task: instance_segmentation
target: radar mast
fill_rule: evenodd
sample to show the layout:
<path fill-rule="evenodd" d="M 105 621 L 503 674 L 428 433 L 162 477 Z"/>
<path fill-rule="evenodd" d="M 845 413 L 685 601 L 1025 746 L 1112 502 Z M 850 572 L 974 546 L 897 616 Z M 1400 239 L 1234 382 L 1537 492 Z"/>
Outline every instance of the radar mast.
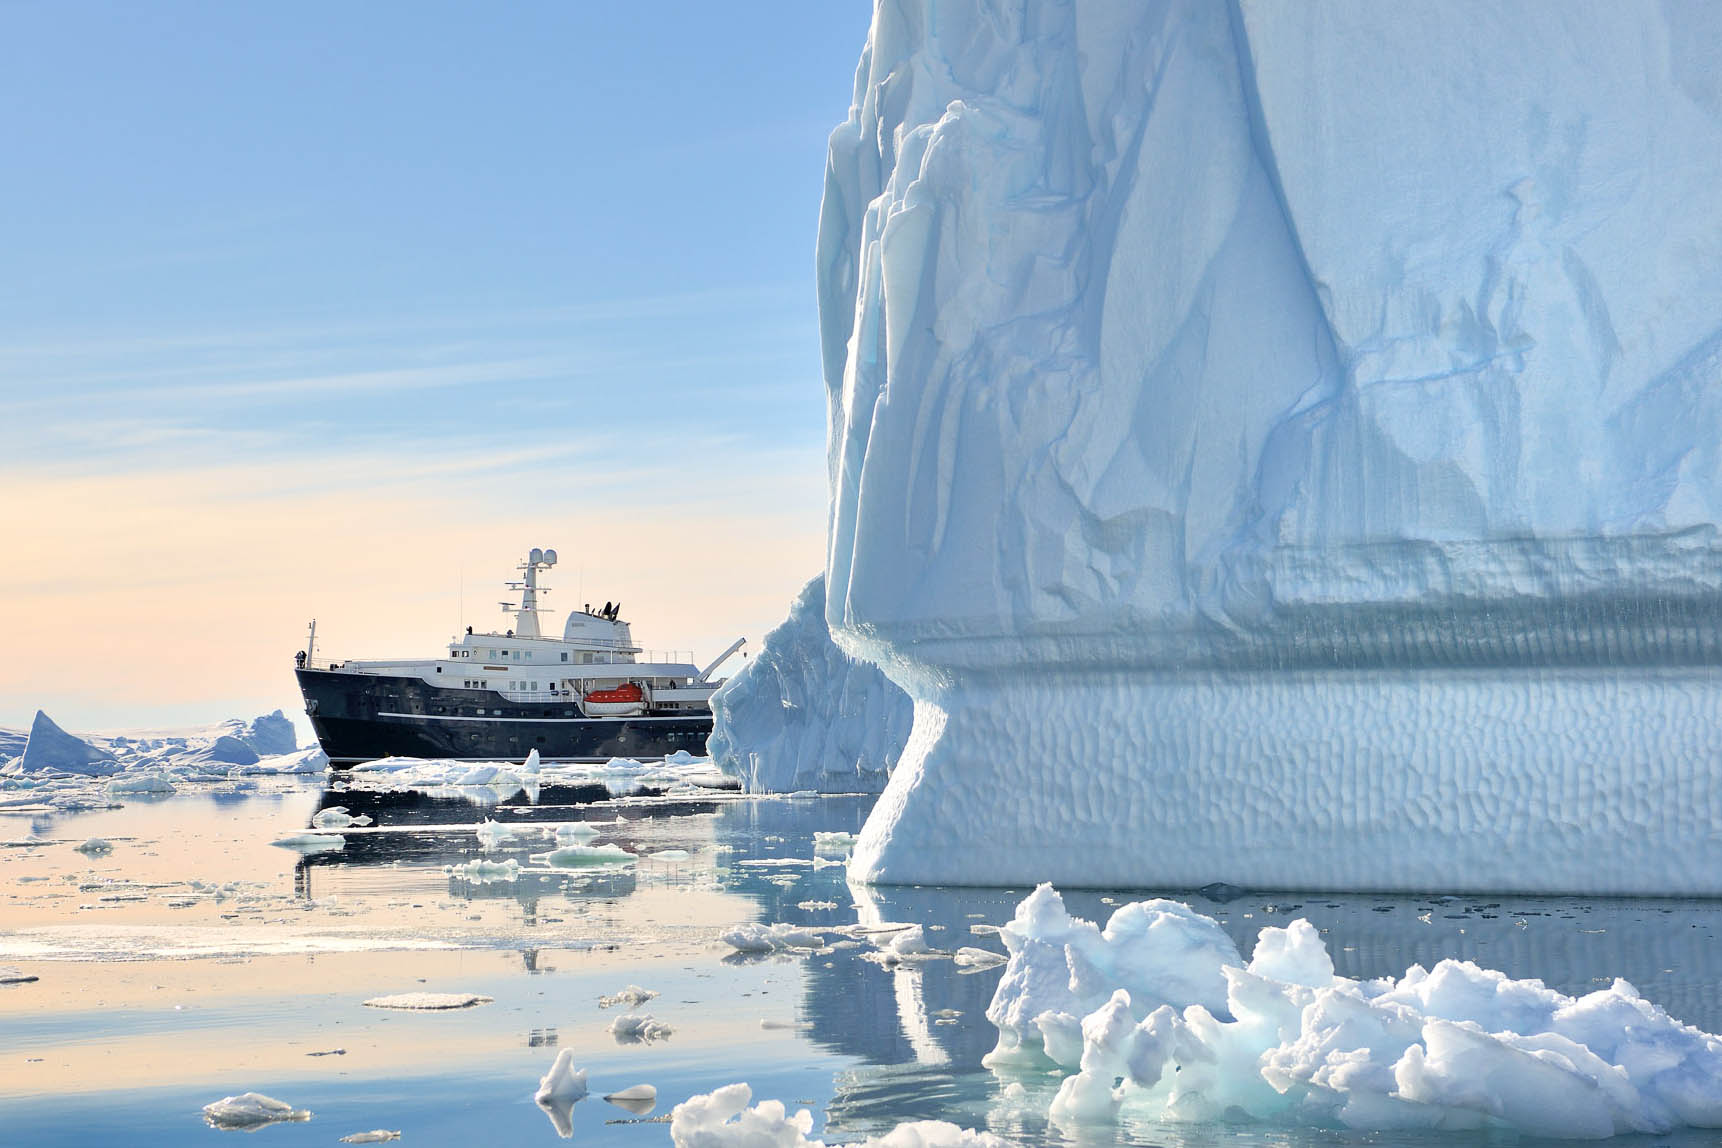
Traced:
<path fill-rule="evenodd" d="M 552 568 L 558 560 L 555 549 L 533 548 L 525 561 L 517 569 L 524 571 L 523 580 L 507 582 L 507 587 L 521 592 L 521 600 L 518 606 L 509 601 L 500 603 L 504 611 L 516 613 L 516 621 L 512 631 L 517 637 L 541 638 L 538 616 L 541 609 L 537 598 L 540 593 L 549 593 L 548 588 L 540 588 L 537 579 L 539 570 Z"/>

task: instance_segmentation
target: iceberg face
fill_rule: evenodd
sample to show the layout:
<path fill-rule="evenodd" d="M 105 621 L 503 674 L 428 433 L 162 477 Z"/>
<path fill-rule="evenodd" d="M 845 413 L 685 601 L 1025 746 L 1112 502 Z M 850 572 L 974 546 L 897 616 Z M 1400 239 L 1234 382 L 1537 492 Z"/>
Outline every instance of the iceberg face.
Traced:
<path fill-rule="evenodd" d="M 910 746 L 855 854 L 854 874 L 876 881 L 1232 883 L 1722 892 L 1721 811 L 1706 799 L 1722 754 L 1722 537 L 1722 93 L 1699 47 L 1722 37 L 1722 11 L 1691 4 L 1645 9 L 1442 2 L 1373 9 L 1189 0 L 1123 5 L 1092 0 L 956 7 L 909 0 L 877 6 L 848 121 L 833 132 L 817 249 L 832 498 L 826 617 L 837 644 L 886 668 L 916 704 Z M 1507 878 L 1469 871 L 1473 838 L 1536 845 Z M 1673 826 L 1661 854 L 1644 838 Z"/>
<path fill-rule="evenodd" d="M 707 746 L 717 768 L 740 779 L 747 793 L 778 793 L 811 790 L 846 793 L 880 793 L 907 737 L 913 712 L 908 697 L 873 665 L 853 659 L 832 643 L 825 619 L 824 577 L 817 576 L 802 590 L 785 621 L 765 636 L 762 651 L 721 687 L 713 697 L 713 731 Z"/>

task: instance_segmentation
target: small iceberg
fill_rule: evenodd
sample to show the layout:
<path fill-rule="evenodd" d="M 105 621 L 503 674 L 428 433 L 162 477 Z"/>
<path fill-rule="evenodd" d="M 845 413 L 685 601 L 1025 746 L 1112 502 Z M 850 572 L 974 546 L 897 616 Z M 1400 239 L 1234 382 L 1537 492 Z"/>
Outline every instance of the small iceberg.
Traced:
<path fill-rule="evenodd" d="M 111 853 L 113 849 L 112 844 L 104 838 L 92 837 L 75 847 L 75 851 L 79 852 L 91 857 L 101 856 Z"/>
<path fill-rule="evenodd" d="M 600 835 L 600 830 L 591 824 L 584 822 L 577 822 L 558 826 L 555 831 L 555 839 L 558 845 L 564 846 L 588 843 Z"/>
<path fill-rule="evenodd" d="M 751 923 L 736 926 L 720 934 L 719 940 L 742 953 L 756 954 L 792 950 L 811 950 L 823 947 L 825 942 L 821 933 L 786 923 L 766 924 Z"/>
<path fill-rule="evenodd" d="M 517 880 L 523 868 L 517 860 L 511 858 L 500 863 L 479 859 L 463 864 L 444 866 L 444 873 L 450 876 L 474 884 L 506 883 Z"/>
<path fill-rule="evenodd" d="M 648 1084 L 638 1084 L 604 1096 L 605 1101 L 639 1116 L 647 1115 L 655 1106 L 657 1092 L 655 1086 Z"/>
<path fill-rule="evenodd" d="M 567 1139 L 572 1137 L 572 1110 L 574 1105 L 588 1094 L 586 1070 L 574 1068 L 572 1049 L 562 1049 L 550 1069 L 542 1078 L 534 1100 L 548 1115 L 559 1137 Z"/>
<path fill-rule="evenodd" d="M 513 828 L 488 819 L 478 826 L 476 833 L 481 849 L 485 851 L 493 851 L 515 837 Z"/>
<path fill-rule="evenodd" d="M 596 846 L 576 845 L 565 846 L 544 854 L 535 854 L 530 857 L 533 864 L 540 864 L 558 868 L 577 868 L 591 866 L 620 865 L 632 865 L 638 858 L 614 843 Z"/>
<path fill-rule="evenodd" d="M 649 1043 L 670 1038 L 674 1030 L 670 1025 L 656 1020 L 652 1015 L 630 1013 L 616 1017 L 607 1028 L 618 1044 Z"/>
<path fill-rule="evenodd" d="M 312 1118 L 311 1111 L 295 1109 L 289 1104 L 256 1092 L 247 1092 L 233 1096 L 229 1096 L 204 1106 L 202 1110 L 206 1121 L 212 1127 L 223 1130 L 253 1130 L 273 1123 L 306 1121 Z"/>
<path fill-rule="evenodd" d="M 659 992 L 630 984 L 616 994 L 601 996 L 598 1001 L 599 1007 L 605 1009 L 618 1005 L 625 1005 L 635 1007 L 659 996 Z"/>
<path fill-rule="evenodd" d="M 369 1131 L 354 1133 L 340 1138 L 341 1143 L 362 1144 L 379 1143 L 399 1140 L 401 1136 L 400 1131 L 377 1129 Z"/>
<path fill-rule="evenodd" d="M 405 1010 L 448 1010 L 469 1008 L 493 1002 L 494 998 L 478 994 L 462 993 L 409 992 L 371 998 L 362 1003 L 368 1007 Z"/>
<path fill-rule="evenodd" d="M 311 826 L 319 829 L 344 828 L 353 824 L 354 818 L 346 807 L 336 806 L 322 809 L 311 818 Z"/>

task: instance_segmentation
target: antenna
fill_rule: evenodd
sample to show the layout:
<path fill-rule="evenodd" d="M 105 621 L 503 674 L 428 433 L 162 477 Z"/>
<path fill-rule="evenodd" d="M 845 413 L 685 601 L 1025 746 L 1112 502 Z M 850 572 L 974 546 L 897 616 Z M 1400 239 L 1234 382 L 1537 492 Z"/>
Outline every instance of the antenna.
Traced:
<path fill-rule="evenodd" d="M 545 555 L 543 550 L 535 547 L 530 552 L 528 558 L 528 563 L 532 565 L 542 565 L 545 561 Z"/>
<path fill-rule="evenodd" d="M 553 549 L 546 549 L 543 553 L 543 562 L 548 566 L 553 566 L 557 564 L 558 559 L 557 552 Z"/>

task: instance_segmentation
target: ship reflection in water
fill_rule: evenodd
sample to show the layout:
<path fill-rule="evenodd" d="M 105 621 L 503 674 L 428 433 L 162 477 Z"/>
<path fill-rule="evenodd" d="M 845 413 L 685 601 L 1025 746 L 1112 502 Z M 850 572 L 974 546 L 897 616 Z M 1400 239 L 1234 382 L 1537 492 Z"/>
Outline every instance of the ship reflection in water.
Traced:
<path fill-rule="evenodd" d="M 680 796 L 649 789 L 619 800 L 603 785 L 547 787 L 491 803 L 457 795 L 329 789 L 320 804 L 375 823 L 347 834 L 345 850 L 304 857 L 296 872 L 302 897 L 326 896 L 344 879 L 462 865 L 478 859 L 519 858 L 554 847 L 550 827 L 585 821 L 632 854 L 678 856 L 676 866 L 637 865 L 578 873 L 532 871 L 515 880 L 493 882 L 446 875 L 446 896 L 471 906 L 516 902 L 522 927 L 555 920 L 573 904 L 611 911 L 613 920 L 666 881 L 698 896 L 730 898 L 743 917 L 830 930 L 853 924 L 919 923 L 936 949 L 1003 948 L 990 928 L 1008 921 L 1028 888 L 852 887 L 838 858 L 815 852 L 815 832 L 859 832 L 875 797 L 771 798 Z M 1321 930 L 1339 974 L 1354 978 L 1402 975 L 1408 966 L 1457 957 L 1578 996 L 1623 977 L 1680 1020 L 1714 1032 L 1722 1028 L 1722 952 L 1716 944 L 1717 907 L 1711 902 L 1517 897 L 1267 894 L 1218 889 L 1197 891 L 1064 890 L 1071 913 L 1104 923 L 1118 905 L 1155 896 L 1174 897 L 1217 919 L 1248 956 L 1259 929 L 1305 916 Z M 887 964 L 864 938 L 810 954 L 746 957 L 718 946 L 715 927 L 697 936 L 712 961 L 770 961 L 800 968 L 797 1033 L 818 1050 L 850 1062 L 836 1071 L 833 1096 L 825 1111 L 827 1134 L 842 1140 L 871 1135 L 907 1119 L 944 1119 L 1044 1137 L 1044 1111 L 1000 1113 L 996 1080 L 980 1064 L 997 1039 L 984 1014 L 1003 969 L 965 971 L 946 958 Z M 496 852 L 481 851 L 474 828 L 486 819 L 510 826 L 518 835 Z M 527 932 L 517 942 L 530 971 L 540 951 Z"/>

